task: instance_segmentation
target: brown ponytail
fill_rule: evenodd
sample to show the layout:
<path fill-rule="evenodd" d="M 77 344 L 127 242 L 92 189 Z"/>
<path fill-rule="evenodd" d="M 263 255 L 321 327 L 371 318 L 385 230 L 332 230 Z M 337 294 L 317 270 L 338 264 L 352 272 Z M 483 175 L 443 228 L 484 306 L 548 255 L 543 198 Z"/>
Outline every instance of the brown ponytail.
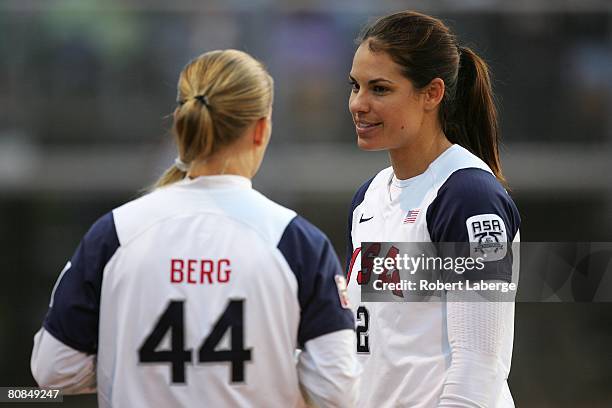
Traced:
<path fill-rule="evenodd" d="M 357 40 L 358 45 L 368 41 L 368 48 L 373 52 L 386 52 L 400 67 L 405 77 L 409 79 L 418 90 L 428 85 L 435 78 L 441 78 L 445 84 L 445 93 L 440 106 L 439 113 L 440 123 L 449 141 L 461 145 L 483 160 L 491 169 L 500 182 L 506 187 L 506 181 L 502 172 L 499 155 L 499 129 L 489 73 L 486 63 L 471 49 L 458 46 L 456 38 L 443 22 L 435 18 L 417 12 L 405 11 L 382 17 L 364 29 Z"/>
<path fill-rule="evenodd" d="M 444 130 L 449 140 L 464 147 L 485 161 L 502 184 L 506 185 L 506 181 L 502 173 L 499 155 L 499 128 L 489 72 L 487 64 L 472 49 L 465 47 L 458 47 L 460 59 L 455 97 L 452 103 L 452 109 L 448 109 L 448 117 L 443 118 Z"/>

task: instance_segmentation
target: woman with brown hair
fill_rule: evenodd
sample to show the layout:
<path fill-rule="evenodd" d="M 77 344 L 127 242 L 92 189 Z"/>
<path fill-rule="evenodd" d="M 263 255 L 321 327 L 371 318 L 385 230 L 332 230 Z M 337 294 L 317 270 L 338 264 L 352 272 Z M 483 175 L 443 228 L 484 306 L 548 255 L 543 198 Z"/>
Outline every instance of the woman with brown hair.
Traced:
<path fill-rule="evenodd" d="M 357 323 L 357 352 L 364 369 L 359 407 L 506 407 L 514 405 L 507 383 L 512 350 L 514 305 L 495 293 L 455 289 L 439 291 L 419 302 L 406 302 L 420 297 L 401 289 L 387 292 L 390 302 L 370 301 L 364 288 L 384 286 L 375 282 L 399 283 L 398 266 L 374 276 L 371 268 L 373 259 L 382 257 L 393 258 L 399 249 L 389 243 L 466 243 L 470 254 L 458 253 L 481 261 L 482 267 L 467 271 L 454 270 L 464 283 L 478 281 L 507 284 L 517 280 L 517 272 L 510 243 L 519 241 L 520 216 L 506 189 L 498 152 L 499 131 L 487 64 L 472 50 L 462 45 L 440 20 L 420 13 L 406 11 L 380 18 L 365 29 L 359 38 L 350 74 L 351 91 L 349 109 L 355 125 L 358 146 L 364 151 L 387 150 L 391 165 L 360 186 L 353 199 L 349 216 L 347 272 L 349 296 L 355 308 Z M 365 242 L 374 244 L 362 249 Z"/>

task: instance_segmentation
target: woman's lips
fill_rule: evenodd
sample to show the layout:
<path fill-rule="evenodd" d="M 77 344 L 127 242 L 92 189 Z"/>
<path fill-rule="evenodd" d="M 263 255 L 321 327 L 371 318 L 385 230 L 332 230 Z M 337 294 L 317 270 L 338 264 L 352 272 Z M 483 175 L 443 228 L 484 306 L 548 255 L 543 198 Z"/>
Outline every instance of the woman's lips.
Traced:
<path fill-rule="evenodd" d="M 382 123 L 371 123 L 359 122 L 355 122 L 355 125 L 357 133 L 361 136 L 361 135 L 365 135 L 374 131 L 382 127 Z"/>

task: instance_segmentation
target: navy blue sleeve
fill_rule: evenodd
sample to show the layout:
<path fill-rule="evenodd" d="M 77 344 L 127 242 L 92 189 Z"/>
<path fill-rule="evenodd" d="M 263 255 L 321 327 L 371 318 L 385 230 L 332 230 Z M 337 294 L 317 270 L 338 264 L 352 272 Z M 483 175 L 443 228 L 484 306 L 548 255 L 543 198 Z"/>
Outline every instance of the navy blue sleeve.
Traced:
<path fill-rule="evenodd" d="M 51 305 L 43 324 L 46 330 L 63 343 L 77 350 L 92 354 L 97 352 L 99 312 L 103 270 L 119 246 L 119 242 L 112 213 L 108 213 L 99 219 L 86 234 L 77 248 L 67 267 L 62 273 L 52 294 Z"/>
<path fill-rule="evenodd" d="M 512 278 L 512 249 L 511 244 L 519 228 L 520 222 L 520 216 L 514 203 L 498 180 L 490 173 L 481 169 L 474 168 L 460 169 L 451 175 L 438 191 L 437 196 L 426 210 L 427 225 L 432 242 L 447 243 L 466 243 L 472 241 L 466 222 L 470 217 L 489 214 L 493 214 L 501 218 L 505 227 L 505 243 L 507 250 L 506 256 L 500 260 L 484 263 L 485 267 L 482 271 L 474 270 L 465 273 L 464 277 L 471 280 L 488 279 L 498 279 L 510 282 Z M 462 246 L 469 251 L 469 245 Z M 454 255 L 468 255 L 455 253 Z"/>
<path fill-rule="evenodd" d="M 345 276 L 348 276 L 350 264 L 352 256 L 354 249 L 352 243 L 352 230 L 353 214 L 354 210 L 357 206 L 363 202 L 367 190 L 374 178 L 374 177 L 365 182 L 357 191 L 353 197 L 350 209 L 348 214 L 347 237 L 346 259 L 345 268 Z"/>
<path fill-rule="evenodd" d="M 318 229 L 298 215 L 287 226 L 278 245 L 278 247 L 295 275 L 298 283 L 298 298 L 301 309 L 301 314 L 298 332 L 298 343 L 301 348 L 307 341 L 325 334 L 344 329 L 354 329 L 354 320 L 352 312 L 341 305 L 339 289 L 336 283 L 336 275 L 343 279 L 342 270 L 337 257 L 327 237 Z"/>

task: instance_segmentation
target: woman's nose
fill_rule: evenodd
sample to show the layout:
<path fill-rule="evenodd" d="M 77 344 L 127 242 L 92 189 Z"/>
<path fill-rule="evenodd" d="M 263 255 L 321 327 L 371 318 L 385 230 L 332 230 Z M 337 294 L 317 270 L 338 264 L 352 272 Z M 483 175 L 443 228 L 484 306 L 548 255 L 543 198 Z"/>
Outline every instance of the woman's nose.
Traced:
<path fill-rule="evenodd" d="M 362 112 L 367 112 L 369 109 L 369 104 L 366 96 L 363 92 L 359 91 L 356 93 L 352 93 L 349 99 L 349 110 L 352 114 L 356 114 Z"/>

